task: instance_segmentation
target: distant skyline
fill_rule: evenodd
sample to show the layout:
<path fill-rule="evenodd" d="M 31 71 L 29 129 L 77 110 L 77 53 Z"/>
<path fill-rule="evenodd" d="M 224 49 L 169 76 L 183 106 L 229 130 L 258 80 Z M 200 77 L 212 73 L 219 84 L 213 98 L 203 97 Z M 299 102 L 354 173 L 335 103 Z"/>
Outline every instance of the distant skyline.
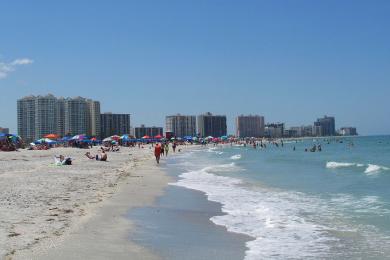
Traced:
<path fill-rule="evenodd" d="M 165 116 L 178 113 L 196 115 L 206 112 L 228 115 L 228 133 L 234 133 L 234 118 L 241 114 L 258 114 L 264 116 L 266 122 L 285 122 L 287 126 L 311 125 L 319 117 L 328 115 L 336 117 L 336 127 L 355 126 L 360 134 L 390 134 L 389 106 L 390 88 L 390 1 L 331 0 L 327 1 L 290 0 L 282 1 L 233 1 L 225 0 L 205 1 L 116 1 L 112 3 L 105 1 L 16 1 L 0 3 L 1 40 L 0 49 L 0 127 L 9 127 L 12 132 L 16 132 L 16 100 L 28 95 L 81 96 L 101 101 L 101 112 L 132 113 L 132 126 L 145 125 L 165 126 Z"/>

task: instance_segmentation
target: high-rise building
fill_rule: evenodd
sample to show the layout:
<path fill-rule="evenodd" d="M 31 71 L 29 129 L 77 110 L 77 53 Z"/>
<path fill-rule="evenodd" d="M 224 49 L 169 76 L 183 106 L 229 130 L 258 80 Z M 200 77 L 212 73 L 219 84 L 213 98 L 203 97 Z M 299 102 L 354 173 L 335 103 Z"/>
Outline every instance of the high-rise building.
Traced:
<path fill-rule="evenodd" d="M 312 135 L 315 136 L 320 137 L 318 136 L 323 136 L 323 133 L 321 125 L 315 124 L 312 128 Z"/>
<path fill-rule="evenodd" d="M 166 116 L 166 131 L 168 132 L 172 132 L 176 137 L 195 136 L 196 134 L 196 116 L 186 115 L 182 115 L 178 114 L 176 115 Z"/>
<path fill-rule="evenodd" d="M 98 137 L 101 136 L 101 119 L 100 106 L 100 102 L 89 99 L 86 100 L 88 106 L 87 113 L 87 128 L 88 130 L 87 135 L 92 136 Z"/>
<path fill-rule="evenodd" d="M 249 115 L 247 116 L 241 115 L 236 118 L 236 136 L 239 137 L 260 137 L 264 135 L 264 118 L 263 116 L 255 115 Z"/>
<path fill-rule="evenodd" d="M 324 116 L 323 118 L 319 118 L 314 124 L 315 127 L 321 127 L 321 135 L 319 136 L 333 136 L 336 134 L 335 123 L 335 118 L 333 117 Z"/>
<path fill-rule="evenodd" d="M 79 97 L 74 98 L 69 98 L 65 99 L 65 134 L 68 135 L 87 134 L 88 132 L 87 112 L 88 106 L 85 98 Z"/>
<path fill-rule="evenodd" d="M 24 140 L 28 141 L 32 141 L 37 138 L 36 137 L 35 130 L 36 119 L 35 114 L 36 110 L 35 107 L 36 103 L 35 100 L 35 96 L 29 96 L 18 100 L 17 103 L 17 121 L 18 135 L 22 137 Z"/>
<path fill-rule="evenodd" d="M 57 100 L 53 95 L 50 94 L 45 96 L 37 96 L 35 99 L 35 139 L 41 138 L 48 134 L 56 133 L 57 127 L 57 116 L 56 112 Z"/>
<path fill-rule="evenodd" d="M 104 113 L 100 115 L 101 133 L 101 137 L 103 138 L 115 135 L 119 135 L 130 134 L 130 114 L 118 114 L 108 113 Z"/>
<path fill-rule="evenodd" d="M 227 131 L 226 116 L 222 115 L 214 115 L 209 112 L 208 113 L 200 115 L 197 118 L 198 129 L 198 133 L 201 137 L 205 137 L 209 136 L 218 137 L 225 136 L 227 135 Z"/>
<path fill-rule="evenodd" d="M 134 132 L 135 130 L 135 137 L 137 138 L 141 138 L 145 136 L 149 136 L 152 138 L 159 135 L 162 136 L 163 136 L 163 128 L 161 127 L 154 127 L 156 126 L 148 127 L 144 126 L 146 125 L 142 125 L 139 127 L 135 127 Z"/>
<path fill-rule="evenodd" d="M 305 137 L 312 136 L 313 130 L 313 126 L 311 125 L 307 125 L 309 126 L 302 126 L 294 127 L 290 127 L 289 132 L 289 137 Z"/>
<path fill-rule="evenodd" d="M 265 125 L 265 134 L 263 134 L 267 137 L 274 138 L 279 138 L 283 137 L 284 133 L 284 123 L 271 123 Z"/>
<path fill-rule="evenodd" d="M 0 133 L 5 134 L 9 134 L 9 128 L 4 128 L 0 127 Z"/>
<path fill-rule="evenodd" d="M 341 127 L 340 130 L 340 134 L 344 136 L 353 136 L 357 135 L 357 129 L 354 127 Z"/>
<path fill-rule="evenodd" d="M 65 136 L 65 98 L 61 97 L 57 99 L 56 108 L 56 116 L 57 120 L 56 129 L 55 133 L 59 135 L 60 136 Z"/>
<path fill-rule="evenodd" d="M 17 100 L 18 133 L 25 141 L 32 141 L 43 137 L 48 134 L 56 134 L 60 136 L 63 136 L 67 134 L 73 135 L 80 134 L 87 134 L 92 133 L 93 129 L 100 129 L 100 121 L 93 120 L 92 116 L 88 117 L 89 116 L 99 112 L 99 120 L 100 118 L 100 106 L 98 101 L 92 101 L 94 110 L 91 112 L 86 99 L 80 97 L 74 98 L 57 98 L 50 94 L 45 96 L 30 96 Z"/>

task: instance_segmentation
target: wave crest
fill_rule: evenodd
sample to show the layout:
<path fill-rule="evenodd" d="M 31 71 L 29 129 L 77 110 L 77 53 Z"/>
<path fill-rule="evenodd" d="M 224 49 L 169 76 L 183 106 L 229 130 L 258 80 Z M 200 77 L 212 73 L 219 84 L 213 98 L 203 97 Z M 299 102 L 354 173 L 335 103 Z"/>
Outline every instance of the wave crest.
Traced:
<path fill-rule="evenodd" d="M 229 158 L 233 160 L 237 160 L 241 159 L 242 155 L 241 157 L 241 154 L 237 154 L 232 156 Z"/>

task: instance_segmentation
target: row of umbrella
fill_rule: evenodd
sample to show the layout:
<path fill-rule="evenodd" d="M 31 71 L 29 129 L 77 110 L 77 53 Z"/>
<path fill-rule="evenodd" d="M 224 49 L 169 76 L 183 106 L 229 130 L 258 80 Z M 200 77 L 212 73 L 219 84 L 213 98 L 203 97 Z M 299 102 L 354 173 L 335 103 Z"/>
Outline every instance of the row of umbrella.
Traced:
<path fill-rule="evenodd" d="M 34 142 L 37 143 L 46 143 L 51 144 L 59 142 L 75 141 L 90 142 L 98 141 L 96 137 L 89 138 L 88 136 L 82 134 L 73 136 L 66 136 L 61 138 L 56 134 L 50 134 L 43 136 L 45 137 Z M 168 140 L 161 135 L 157 135 L 153 137 L 146 135 L 139 139 L 134 138 L 128 135 L 123 135 L 121 136 L 115 135 L 103 139 L 103 142 L 113 142 L 111 141 L 119 142 L 119 140 L 125 141 L 133 141 L 156 140 L 164 140 L 164 141 Z M 215 137 L 209 136 L 205 138 L 201 139 L 197 137 L 187 136 L 182 137 L 184 138 L 177 137 L 179 138 L 172 137 L 170 140 L 173 141 L 175 140 L 182 141 L 180 140 L 191 141 L 206 140 L 215 142 L 228 139 L 227 135 L 219 138 Z"/>

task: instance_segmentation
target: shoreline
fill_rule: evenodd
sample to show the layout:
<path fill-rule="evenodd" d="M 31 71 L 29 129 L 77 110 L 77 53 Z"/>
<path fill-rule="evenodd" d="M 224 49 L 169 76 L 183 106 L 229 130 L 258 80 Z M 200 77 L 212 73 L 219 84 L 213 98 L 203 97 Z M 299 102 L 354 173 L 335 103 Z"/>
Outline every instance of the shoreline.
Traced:
<path fill-rule="evenodd" d="M 130 253 L 133 259 L 159 259 L 147 250 L 129 241 L 127 237 L 133 225 L 125 216 L 128 210 L 133 207 L 143 207 L 153 204 L 156 197 L 160 196 L 170 179 L 156 164 L 151 150 L 147 147 L 143 149 L 134 148 L 130 149 L 123 148 L 120 153 L 109 153 L 109 161 L 105 163 L 84 158 L 85 150 L 69 148 L 57 148 L 46 151 L 24 151 L 13 153 L 0 153 L 0 167 L 5 171 L 0 173 L 0 184 L 3 189 L 0 195 L 3 201 L 9 201 L 8 212 L 5 203 L 2 203 L 0 230 L 0 259 L 84 259 L 91 256 L 95 259 L 107 259 L 113 257 L 117 259 L 128 258 Z M 70 166 L 52 166 L 53 154 L 70 154 L 74 160 L 74 164 Z"/>
<path fill-rule="evenodd" d="M 130 254 L 132 259 L 141 259 L 156 260 L 160 258 L 136 243 L 131 242 L 128 238 L 133 229 L 133 225 L 132 221 L 126 218 L 126 214 L 130 209 L 138 207 L 146 207 L 152 205 L 155 199 L 163 194 L 163 190 L 169 181 L 169 177 L 162 171 L 155 167 L 154 160 L 150 159 L 133 168 L 135 175 L 129 175 L 124 184 L 120 184 L 116 193 L 93 212 L 89 218 L 85 219 L 78 225 L 70 231 L 60 244 L 56 245 L 43 253 L 36 249 L 32 251 L 32 256 L 29 251 L 28 259 L 85 259 L 89 258 L 98 259 L 128 259 Z M 25 259 L 22 254 L 14 259 Z"/>

